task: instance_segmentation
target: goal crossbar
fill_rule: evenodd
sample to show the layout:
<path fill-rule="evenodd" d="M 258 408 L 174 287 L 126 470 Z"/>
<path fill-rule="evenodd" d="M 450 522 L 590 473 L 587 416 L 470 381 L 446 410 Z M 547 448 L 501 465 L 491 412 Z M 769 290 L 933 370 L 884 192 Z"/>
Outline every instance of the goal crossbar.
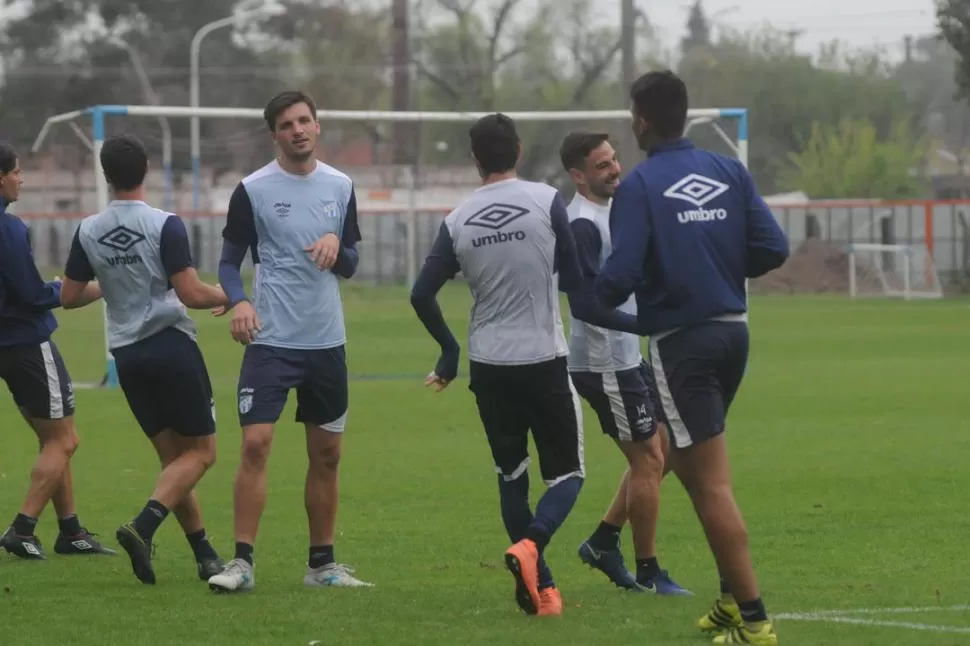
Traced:
<path fill-rule="evenodd" d="M 263 110 L 255 108 L 137 105 L 97 105 L 48 117 L 30 149 L 33 154 L 41 148 L 51 129 L 58 124 L 69 123 L 77 134 L 91 148 L 98 209 L 103 210 L 109 204 L 108 187 L 100 166 L 100 153 L 105 137 L 106 119 L 113 116 L 198 119 L 207 118 L 263 119 Z M 319 121 L 369 122 L 427 122 L 450 123 L 472 122 L 494 112 L 396 111 L 366 110 L 333 110 L 319 109 L 316 114 Z M 688 128 L 700 124 L 710 124 L 743 164 L 748 166 L 748 116 L 745 108 L 705 108 L 688 110 Z M 619 120 L 631 118 L 629 110 L 558 110 L 554 111 L 509 111 L 503 113 L 514 120 L 522 122 L 596 120 Z M 107 321 L 105 312 L 105 346 L 107 369 L 100 386 L 112 388 L 118 385 L 114 360 L 107 348 Z M 413 207 L 409 207 L 405 223 L 409 233 L 409 270 L 413 269 L 413 248 L 416 217 Z M 737 135 L 733 140 L 715 123 L 717 119 L 737 119 Z M 87 139 L 74 121 L 83 117 L 90 118 L 91 138 Z M 192 158 L 193 173 L 199 174 L 201 166 L 199 158 Z"/>

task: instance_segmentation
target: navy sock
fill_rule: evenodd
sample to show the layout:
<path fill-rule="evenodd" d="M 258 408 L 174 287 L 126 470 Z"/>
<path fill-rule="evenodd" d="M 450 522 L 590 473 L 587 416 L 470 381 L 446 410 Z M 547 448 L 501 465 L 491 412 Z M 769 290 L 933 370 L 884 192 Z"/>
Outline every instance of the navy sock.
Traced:
<path fill-rule="evenodd" d="M 38 520 L 37 518 L 34 518 L 18 513 L 12 523 L 14 535 L 25 537 L 33 536 Z"/>
<path fill-rule="evenodd" d="M 196 532 L 186 534 L 186 538 L 192 550 L 197 562 L 207 559 L 217 559 L 218 555 L 209 541 L 204 527 Z"/>
<path fill-rule="evenodd" d="M 235 547 L 235 558 L 243 560 L 253 567 L 254 561 L 253 555 L 254 551 L 254 546 L 250 544 L 241 542 L 236 542 Z"/>
<path fill-rule="evenodd" d="M 58 520 L 59 531 L 63 536 L 74 537 L 80 535 L 83 531 L 76 513 L 69 516 Z"/>
<path fill-rule="evenodd" d="M 326 545 L 322 546 L 311 546 L 309 550 L 309 555 L 308 564 L 310 568 L 316 569 L 335 562 L 334 549 L 334 545 Z"/>
<path fill-rule="evenodd" d="M 163 505 L 156 500 L 150 499 L 144 508 L 134 520 L 134 525 L 137 532 L 141 538 L 147 542 L 150 541 L 161 524 L 169 514 L 169 510 Z"/>
<path fill-rule="evenodd" d="M 507 481 L 499 474 L 498 479 L 498 484 L 500 495 L 500 503 L 503 522 L 510 540 L 513 544 L 523 539 L 533 519 L 533 515 L 529 507 L 528 499 L 529 481 L 528 472 L 524 473 L 513 481 Z M 542 589 L 555 586 L 552 573 L 544 559 L 540 556 L 538 564 L 538 587 Z"/>
<path fill-rule="evenodd" d="M 583 479 L 578 477 L 567 479 L 549 488 L 538 501 L 535 516 L 526 533 L 526 537 L 534 541 L 539 548 L 541 553 L 552 537 L 565 520 L 573 507 L 583 484 Z"/>
<path fill-rule="evenodd" d="M 660 570 L 657 558 L 654 557 L 643 559 L 637 559 L 637 572 L 636 577 L 638 581 L 644 582 L 653 578 L 659 574 Z"/>
<path fill-rule="evenodd" d="M 621 531 L 621 527 L 602 521 L 588 540 L 590 546 L 597 550 L 604 551 L 614 550 L 618 548 L 619 544 L 619 539 Z"/>
<path fill-rule="evenodd" d="M 751 623 L 764 622 L 768 620 L 766 610 L 760 597 L 752 601 L 739 603 L 740 613 L 745 623 Z"/>
<path fill-rule="evenodd" d="M 723 594 L 730 594 L 730 588 L 725 578 L 722 575 L 720 578 L 720 592 L 723 596 Z"/>
<path fill-rule="evenodd" d="M 514 543 L 522 539 L 529 525 L 532 521 L 532 513 L 529 507 L 528 495 L 529 491 L 529 477 L 527 471 L 514 480 L 506 481 L 502 475 L 498 475 L 498 485 L 500 496 L 500 507 L 503 522 L 510 540 Z"/>

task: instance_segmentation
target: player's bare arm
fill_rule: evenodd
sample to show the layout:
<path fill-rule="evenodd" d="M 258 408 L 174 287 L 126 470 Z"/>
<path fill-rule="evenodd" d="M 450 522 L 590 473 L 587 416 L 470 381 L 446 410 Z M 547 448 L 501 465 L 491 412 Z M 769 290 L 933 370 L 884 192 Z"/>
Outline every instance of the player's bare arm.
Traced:
<path fill-rule="evenodd" d="M 175 274 L 170 278 L 170 282 L 181 302 L 191 309 L 208 309 L 227 306 L 229 302 L 227 296 L 221 287 L 207 284 L 200 280 L 196 271 L 193 267 L 189 267 Z"/>
<path fill-rule="evenodd" d="M 86 306 L 101 299 L 102 295 L 100 284 L 96 281 L 77 281 L 66 277 L 62 282 L 60 296 L 61 306 L 65 309 L 78 309 Z"/>

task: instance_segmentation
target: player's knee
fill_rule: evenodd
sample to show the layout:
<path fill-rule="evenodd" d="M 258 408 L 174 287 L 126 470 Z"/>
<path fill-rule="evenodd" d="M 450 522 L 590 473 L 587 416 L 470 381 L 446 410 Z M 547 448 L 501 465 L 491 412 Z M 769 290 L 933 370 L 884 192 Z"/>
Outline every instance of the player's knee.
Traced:
<path fill-rule="evenodd" d="M 44 438 L 41 443 L 43 449 L 54 450 L 62 452 L 69 458 L 75 454 L 79 446 L 79 438 L 73 423 L 67 419 L 64 419 L 54 422 L 52 431 L 44 434 Z"/>
<path fill-rule="evenodd" d="M 628 461 L 631 477 L 638 478 L 644 477 L 660 479 L 665 470 L 665 462 L 662 447 L 658 436 L 655 434 L 647 440 L 621 443 L 621 447 Z"/>
<path fill-rule="evenodd" d="M 69 457 L 73 457 L 77 451 L 80 443 L 79 438 L 76 432 L 72 432 L 66 441 L 65 446 L 65 450 Z"/>
<path fill-rule="evenodd" d="M 722 482 L 717 482 L 701 477 L 694 477 L 683 483 L 686 491 L 696 507 L 724 510 L 736 506 L 732 488 L 730 484 Z"/>
<path fill-rule="evenodd" d="M 244 434 L 242 449 L 242 460 L 247 466 L 256 467 L 261 467 L 265 465 L 271 448 L 272 436 L 268 433 L 261 433 L 249 432 Z"/>
<path fill-rule="evenodd" d="M 207 472 L 210 469 L 215 465 L 217 452 L 215 442 L 211 442 L 195 450 L 199 461 Z"/>
<path fill-rule="evenodd" d="M 311 468 L 320 471 L 334 471 L 338 469 L 341 456 L 341 449 L 339 445 L 333 445 L 322 447 L 315 450 L 310 453 L 310 460 Z"/>

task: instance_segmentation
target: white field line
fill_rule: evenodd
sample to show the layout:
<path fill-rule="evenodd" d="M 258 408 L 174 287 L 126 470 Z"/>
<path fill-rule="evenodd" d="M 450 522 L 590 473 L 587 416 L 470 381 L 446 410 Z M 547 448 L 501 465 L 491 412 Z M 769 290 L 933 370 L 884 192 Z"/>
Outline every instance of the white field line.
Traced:
<path fill-rule="evenodd" d="M 964 605 L 942 606 L 910 607 L 884 608 L 869 608 L 834 610 L 824 610 L 812 611 L 804 613 L 784 613 L 780 615 L 775 615 L 781 618 L 791 618 L 795 616 L 809 615 L 814 616 L 836 616 L 859 615 L 904 614 L 911 614 L 935 612 L 957 612 L 970 611 L 970 604 L 962 604 Z"/>
<path fill-rule="evenodd" d="M 885 608 L 871 608 L 840 610 L 829 610 L 801 613 L 782 613 L 773 617 L 778 620 L 809 621 L 877 627 L 895 628 L 930 632 L 947 633 L 970 634 L 970 627 L 965 627 L 911 622 L 893 621 L 855 617 L 850 615 L 916 614 L 920 613 L 943 612 L 959 612 L 970 611 L 970 605 L 955 605 L 945 607 L 939 606 L 921 607 Z"/>

